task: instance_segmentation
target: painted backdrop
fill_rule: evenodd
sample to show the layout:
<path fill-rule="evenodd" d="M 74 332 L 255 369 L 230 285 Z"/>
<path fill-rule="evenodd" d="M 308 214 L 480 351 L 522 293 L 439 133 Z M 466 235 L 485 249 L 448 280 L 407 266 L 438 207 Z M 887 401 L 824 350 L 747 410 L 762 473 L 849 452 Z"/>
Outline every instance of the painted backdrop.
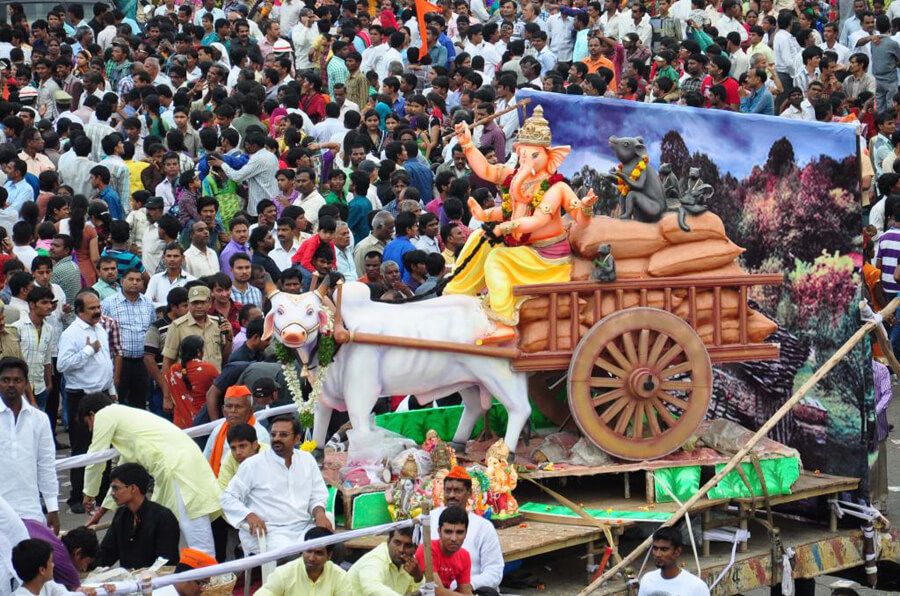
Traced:
<path fill-rule="evenodd" d="M 710 416 L 729 418 L 755 431 L 860 325 L 855 307 L 860 282 L 853 259 L 859 259 L 861 222 L 856 135 L 852 126 L 814 123 L 683 107 L 524 91 L 519 96 L 533 98 L 528 113 L 539 103 L 550 123 L 554 145 L 572 145 L 572 152 L 560 170 L 578 186 L 591 186 L 601 198 L 597 211 L 616 216 L 618 195 L 614 187 L 595 175 L 615 167 L 618 162 L 607 143 L 609 136 L 642 136 L 654 168 L 668 162 L 680 178 L 691 168 L 699 168 L 701 179 L 715 189 L 709 209 L 721 217 L 731 240 L 746 250 L 740 261 L 747 272 L 783 272 L 786 280 L 782 287 L 758 289 L 752 296 L 757 308 L 780 325 L 778 331 L 769 341 L 781 342 L 780 361 L 717 366 Z M 865 478 L 867 438 L 875 420 L 868 345 L 862 345 L 847 358 L 773 432 L 771 437 L 799 449 L 806 469 Z"/>

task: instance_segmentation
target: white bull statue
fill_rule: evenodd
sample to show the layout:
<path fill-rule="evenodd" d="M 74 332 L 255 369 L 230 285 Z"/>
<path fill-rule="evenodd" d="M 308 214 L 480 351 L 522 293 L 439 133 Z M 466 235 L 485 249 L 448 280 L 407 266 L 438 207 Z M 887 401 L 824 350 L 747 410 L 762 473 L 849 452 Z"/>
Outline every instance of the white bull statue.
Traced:
<path fill-rule="evenodd" d="M 461 393 L 464 410 L 453 439 L 457 449 L 470 438 L 475 424 L 490 406 L 493 395 L 509 412 L 505 440 L 511 455 L 531 411 L 527 395 L 527 375 L 513 370 L 507 358 L 403 347 L 357 343 L 351 342 L 341 345 L 322 382 L 322 393 L 316 405 L 314 419 L 314 440 L 323 447 L 333 409 L 346 410 L 354 429 L 365 437 L 374 432 L 370 425 L 370 414 L 379 396 L 414 395 L 424 404 L 456 392 Z M 349 333 L 377 334 L 436 342 L 453 342 L 471 346 L 494 329 L 477 298 L 463 295 L 449 295 L 419 302 L 396 304 L 372 302 L 368 286 L 351 281 L 344 286 L 339 316 Z M 314 346 L 318 340 L 320 327 L 326 321 L 322 299 L 316 291 L 298 295 L 277 292 L 270 295 L 272 307 L 265 320 L 264 339 L 273 335 L 287 347 L 295 349 L 302 362 L 315 366 Z"/>

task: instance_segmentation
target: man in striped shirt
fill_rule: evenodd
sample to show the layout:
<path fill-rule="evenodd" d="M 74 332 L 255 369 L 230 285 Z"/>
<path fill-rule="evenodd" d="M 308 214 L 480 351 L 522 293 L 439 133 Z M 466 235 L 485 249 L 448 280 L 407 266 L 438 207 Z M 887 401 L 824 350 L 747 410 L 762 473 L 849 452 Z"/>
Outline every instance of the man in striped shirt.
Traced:
<path fill-rule="evenodd" d="M 141 293 L 143 286 L 143 274 L 137 269 L 129 269 L 122 278 L 122 292 L 106 298 L 102 303 L 102 314 L 119 321 L 123 352 L 121 373 L 118 379 L 117 390 L 120 402 L 141 409 L 147 409 L 148 374 L 144 364 L 144 342 L 148 328 L 157 319 L 153 301 Z"/>
<path fill-rule="evenodd" d="M 882 286 L 888 299 L 893 298 L 900 290 L 898 262 L 900 255 L 900 200 L 889 205 L 892 209 L 891 213 L 893 220 L 890 228 L 880 237 L 876 257 L 876 265 L 882 272 Z M 894 352 L 900 354 L 900 325 L 894 325 L 891 331 L 891 341 Z"/>

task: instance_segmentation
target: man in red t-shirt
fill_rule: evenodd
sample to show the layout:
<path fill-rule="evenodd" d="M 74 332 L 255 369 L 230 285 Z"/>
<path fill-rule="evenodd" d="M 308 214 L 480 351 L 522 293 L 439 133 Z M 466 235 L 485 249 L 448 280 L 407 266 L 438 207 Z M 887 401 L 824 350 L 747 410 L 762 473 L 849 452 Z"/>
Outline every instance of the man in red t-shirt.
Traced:
<path fill-rule="evenodd" d="M 471 583 L 471 559 L 469 553 L 462 547 L 468 528 L 468 513 L 459 506 L 449 506 L 439 516 L 438 539 L 432 541 L 432 556 L 437 596 L 472 595 L 473 591 Z M 415 557 L 421 570 L 425 568 L 423 544 L 418 546 Z M 451 588 L 455 582 L 455 591 Z"/>
<path fill-rule="evenodd" d="M 727 57 L 720 55 L 715 55 L 709 58 L 708 70 L 712 80 L 712 85 L 720 85 L 724 87 L 726 92 L 726 103 L 733 111 L 739 111 L 740 103 L 739 85 L 737 81 L 728 75 L 731 68 L 731 62 Z"/>

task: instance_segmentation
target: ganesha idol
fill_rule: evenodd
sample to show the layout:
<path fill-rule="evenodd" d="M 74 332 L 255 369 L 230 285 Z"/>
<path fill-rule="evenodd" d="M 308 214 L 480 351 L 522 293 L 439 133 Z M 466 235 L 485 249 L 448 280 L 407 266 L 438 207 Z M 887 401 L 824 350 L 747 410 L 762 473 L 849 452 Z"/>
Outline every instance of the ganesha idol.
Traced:
<path fill-rule="evenodd" d="M 550 126 L 538 105 L 520 129 L 514 148 L 518 164 L 515 169 L 499 164 L 492 165 L 474 145 L 468 125 L 464 122 L 456 125 L 456 134 L 471 169 L 479 177 L 497 184 L 501 191 L 502 205 L 485 210 L 472 198 L 467 201 L 472 214 L 479 221 L 496 223 L 492 234 L 503 239 L 503 243 L 488 243 L 483 229 L 471 234 L 456 260 L 457 270 L 443 292 L 450 294 L 477 295 L 487 288 L 488 315 L 496 324 L 495 330 L 478 343 L 497 344 L 513 340 L 518 319 L 518 308 L 525 297 L 515 298 L 513 288 L 518 285 L 569 281 L 571 270 L 571 253 L 565 225 L 562 218 L 563 208 L 574 220 L 576 225 L 586 225 L 590 220 L 595 197 L 592 191 L 581 200 L 556 171 L 572 149 L 568 146 L 552 147 Z"/>

